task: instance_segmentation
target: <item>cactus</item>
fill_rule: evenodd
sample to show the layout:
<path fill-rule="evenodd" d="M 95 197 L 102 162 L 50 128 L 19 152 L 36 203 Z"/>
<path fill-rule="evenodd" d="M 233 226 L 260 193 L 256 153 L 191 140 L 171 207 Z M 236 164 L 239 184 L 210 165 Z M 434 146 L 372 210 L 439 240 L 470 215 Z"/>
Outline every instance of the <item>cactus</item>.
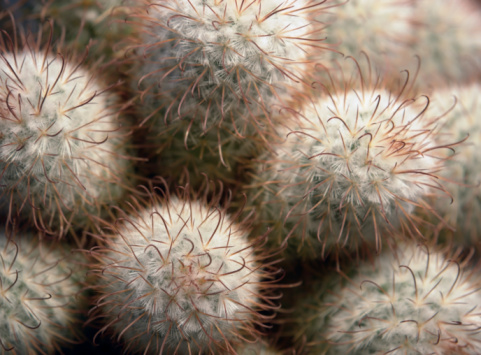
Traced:
<path fill-rule="evenodd" d="M 310 294 L 299 300 L 298 339 L 305 334 L 311 353 L 334 354 L 354 354 L 358 355 L 371 354 L 479 354 L 481 350 L 481 338 L 478 330 L 481 325 L 480 313 L 481 299 L 479 270 L 470 268 L 467 260 L 460 262 L 445 257 L 441 251 L 431 251 L 425 246 L 411 244 L 398 247 L 398 255 L 386 251 L 376 258 L 373 264 L 367 263 L 351 270 L 349 276 L 342 274 L 330 280 L 332 288 L 326 286 L 326 281 L 320 287 L 326 291 L 313 297 Z"/>
<path fill-rule="evenodd" d="M 422 200 L 434 194 L 435 188 L 442 189 L 437 180 L 437 174 L 444 164 L 442 147 L 437 147 L 437 117 L 429 113 L 429 99 L 405 90 L 406 82 L 396 93 L 384 89 L 382 83 L 376 82 L 371 88 L 367 81 L 358 88 L 352 83 L 341 84 L 340 88 L 331 89 L 302 110 L 298 115 L 304 118 L 299 125 L 284 131 L 285 141 L 275 147 L 275 153 L 264 156 L 258 169 L 258 176 L 253 179 L 252 204 L 260 210 L 260 220 L 265 228 L 272 227 L 275 231 L 269 236 L 273 245 L 290 244 L 296 255 L 308 257 L 324 256 L 326 251 L 337 248 L 357 249 L 363 240 L 380 248 L 384 238 L 398 228 L 415 237 L 422 238 L 418 230 L 419 220 L 412 214 L 416 206 L 431 210 Z"/>
<path fill-rule="evenodd" d="M 101 330 L 111 329 L 118 340 L 123 339 L 126 349 L 141 349 L 146 353 L 229 353 L 233 353 L 233 346 L 246 336 L 257 339 L 258 334 L 253 325 L 264 318 L 257 312 L 267 307 L 260 304 L 263 298 L 263 277 L 271 278 L 260 262 L 252 243 L 247 241 L 247 232 L 222 210 L 199 200 L 188 200 L 175 197 L 161 204 L 154 196 L 151 207 L 144 209 L 137 204 L 134 211 L 124 217 L 125 222 L 115 226 L 116 237 L 108 242 L 107 247 L 95 250 L 99 263 L 98 300 L 94 318 L 105 318 L 106 324 Z"/>
<path fill-rule="evenodd" d="M 54 244 L 40 243 L 30 235 L 23 235 L 19 238 L 6 237 L 3 231 L 0 235 L 0 306 L 0 353 L 8 353 L 14 355 L 32 355 L 40 353 L 53 353 L 67 342 L 73 342 L 79 338 L 79 315 L 82 311 L 81 282 L 83 278 L 81 265 L 72 258 L 64 247 Z"/>
<path fill-rule="evenodd" d="M 95 43 L 96 50 L 92 52 L 96 59 L 107 56 L 107 58 L 122 58 L 123 52 L 119 46 L 112 46 L 112 43 L 116 44 L 131 33 L 131 27 L 123 20 L 126 16 L 128 7 L 134 0 L 28 0 L 33 8 L 31 17 L 39 23 L 44 23 L 53 19 L 55 25 L 55 37 L 63 38 L 63 46 L 75 51 L 82 50 L 91 42 Z"/>
<path fill-rule="evenodd" d="M 414 28 L 412 21 L 414 10 L 413 0 L 402 1 L 392 0 L 353 0 L 345 1 L 337 0 L 333 3 L 339 6 L 333 7 L 330 11 L 330 19 L 323 17 L 319 19 L 327 24 L 324 32 L 329 42 L 337 43 L 336 51 L 326 51 L 321 64 L 331 71 L 346 67 L 346 63 L 337 52 L 341 53 L 345 56 L 352 56 L 358 59 L 362 53 L 368 56 L 373 67 L 377 71 L 386 72 L 390 69 L 399 70 L 400 63 L 398 58 L 402 57 L 414 40 L 413 34 Z"/>
<path fill-rule="evenodd" d="M 316 36 L 320 30 L 312 19 L 313 13 L 322 12 L 322 2 L 309 0 L 256 0 L 248 3 L 243 1 L 197 0 L 193 1 L 181 0 L 158 0 L 147 2 L 145 7 L 139 6 L 140 35 L 138 56 L 135 60 L 140 63 L 135 75 L 144 99 L 147 119 L 153 116 L 163 117 L 169 122 L 179 117 L 202 122 L 205 131 L 225 120 L 243 128 L 243 121 L 248 121 L 261 131 L 270 124 L 268 110 L 278 97 L 287 99 L 284 93 L 290 89 L 300 90 L 303 84 L 311 84 L 306 78 L 310 60 L 322 48 Z M 153 125 L 159 125 L 158 118 Z"/>
<path fill-rule="evenodd" d="M 416 40 L 411 50 L 406 52 L 404 58 L 415 54 L 419 56 L 421 61 L 418 84 L 427 87 L 436 87 L 447 82 L 460 83 L 469 81 L 473 76 L 481 72 L 481 37 L 472 34 L 481 32 L 481 14 L 476 4 L 470 0 L 417 0 L 415 7 L 415 15 L 412 20 L 419 25 L 415 28 Z"/>
<path fill-rule="evenodd" d="M 125 154 L 125 133 L 117 123 L 118 105 L 108 89 L 98 84 L 91 73 L 81 67 L 79 62 L 60 55 L 54 55 L 48 50 L 27 49 L 10 51 L 3 49 L 0 59 L 0 161 L 0 190 L 10 209 L 11 217 L 18 211 L 26 216 L 29 211 L 37 228 L 62 236 L 71 225 L 72 221 L 87 221 L 90 213 L 98 213 L 100 204 L 117 200 L 123 191 L 122 186 L 125 180 L 128 160 Z"/>
<path fill-rule="evenodd" d="M 447 218 L 447 223 L 457 229 L 454 233 L 448 230 L 443 230 L 442 234 L 452 234 L 452 242 L 458 245 L 480 245 L 479 238 L 481 231 L 481 222 L 478 218 L 481 214 L 481 124 L 479 120 L 481 116 L 481 101 L 479 97 L 481 93 L 481 85 L 475 83 L 467 85 L 459 86 L 435 91 L 431 96 L 433 108 L 437 108 L 443 123 L 442 132 L 446 140 L 465 141 L 463 145 L 456 148 L 452 157 L 447 163 L 441 175 L 445 179 L 452 183 L 446 185 L 451 198 L 437 199 L 435 203 L 435 208 L 443 217 Z"/>

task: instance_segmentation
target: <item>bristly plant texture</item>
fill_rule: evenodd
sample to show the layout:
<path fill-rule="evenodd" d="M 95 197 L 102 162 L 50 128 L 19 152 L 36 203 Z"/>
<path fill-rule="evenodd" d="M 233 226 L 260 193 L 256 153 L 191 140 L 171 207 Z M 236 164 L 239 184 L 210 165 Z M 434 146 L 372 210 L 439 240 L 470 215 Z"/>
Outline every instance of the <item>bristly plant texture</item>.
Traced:
<path fill-rule="evenodd" d="M 19 238 L 6 237 L 2 231 L 0 238 L 0 354 L 22 355 L 49 354 L 60 350 L 62 345 L 69 342 L 74 343 L 79 337 L 81 327 L 79 320 L 79 315 L 83 307 L 81 295 L 82 268 L 65 248 L 57 244 L 41 243 L 30 235 L 23 235 Z"/>
<path fill-rule="evenodd" d="M 145 120 L 155 115 L 152 125 L 159 125 L 164 119 L 168 122 L 180 118 L 199 121 L 205 131 L 225 120 L 237 127 L 243 127 L 243 121 L 250 121 L 250 127 L 262 132 L 270 123 L 268 108 L 277 100 L 289 99 L 285 92 L 301 90 L 303 85 L 312 83 L 307 78 L 312 59 L 323 51 L 321 33 L 322 29 L 312 17 L 324 11 L 323 4 L 327 1 L 299 0 L 256 0 L 252 1 L 220 0 L 163 0 L 139 1 L 137 17 L 140 35 L 135 47 L 138 54 L 135 58 L 137 70 L 136 76 L 146 110 Z"/>
<path fill-rule="evenodd" d="M 353 269 L 347 274 L 341 274 L 326 293 L 313 298 L 309 294 L 299 300 L 298 337 L 305 336 L 310 347 L 310 353 L 323 354 L 354 354 L 358 355 L 377 354 L 436 354 L 440 355 L 461 354 L 479 354 L 481 350 L 481 336 L 479 330 L 481 326 L 481 280 L 479 276 L 479 269 L 470 267 L 467 259 L 461 262 L 445 256 L 443 252 L 433 251 L 422 245 L 400 245 L 396 256 L 391 252 L 385 252 L 375 259 L 373 264 L 367 263 Z"/>
<path fill-rule="evenodd" d="M 98 284 L 93 288 L 98 292 L 97 303 L 92 314 L 92 320 L 103 319 L 105 324 L 100 333 L 110 329 L 116 339 L 123 342 L 126 350 L 146 353 L 193 354 L 235 353 L 234 346 L 246 340 L 256 341 L 260 334 L 254 325 L 263 323 L 269 318 L 259 312 L 273 308 L 272 301 L 265 291 L 273 280 L 272 267 L 264 264 L 253 243 L 247 240 L 248 232 L 222 209 L 216 207 L 214 203 L 207 204 L 206 199 L 195 199 L 172 197 L 162 201 L 154 195 L 148 208 L 134 199 L 132 207 L 113 227 L 115 235 L 108 239 L 107 247 L 92 249 L 92 255 L 98 258 Z"/>
<path fill-rule="evenodd" d="M 54 55 L 49 47 L 42 49 L 30 43 L 22 49 L 17 49 L 6 36 L 1 49 L 0 67 L 0 191 L 9 208 L 9 221 L 14 221 L 17 211 L 22 216 L 30 215 L 33 222 L 40 230 L 60 236 L 64 235 L 74 222 L 81 222 L 84 229 L 91 213 L 98 214 L 102 203 L 118 200 L 122 192 L 129 160 L 125 154 L 126 132 L 120 128 L 118 120 L 119 106 L 107 85 L 97 83 L 92 73 L 81 67 L 82 61 L 70 59 L 60 54 Z"/>
<path fill-rule="evenodd" d="M 264 227 L 275 229 L 268 237 L 274 245 L 289 244 L 295 255 L 311 257 L 324 256 L 326 251 L 336 248 L 358 249 L 362 242 L 368 242 L 379 250 L 382 244 L 393 231 L 399 229 L 411 237 L 423 238 L 418 229 L 422 221 L 412 213 L 418 207 L 433 210 L 424 202 L 425 198 L 444 190 L 437 177 L 439 170 L 443 168 L 448 144 L 438 145 L 436 124 L 439 117 L 429 113 L 429 97 L 414 94 L 407 78 L 393 93 L 384 88 L 382 82 L 365 79 L 361 77 L 360 84 L 356 77 L 338 87 L 321 92 L 298 115 L 301 119 L 299 125 L 284 131 L 285 141 L 275 148 L 275 152 L 260 159 L 260 166 L 251 186 L 257 193 L 251 194 L 253 203 L 260 211 L 260 221 Z"/>
<path fill-rule="evenodd" d="M 445 229 L 441 231 L 442 235 L 449 234 L 454 244 L 467 246 L 471 245 L 480 246 L 481 224 L 481 140 L 481 85 L 474 83 L 434 91 L 432 95 L 432 107 L 437 109 L 440 115 L 445 113 L 442 119 L 442 131 L 446 140 L 465 141 L 462 145 L 456 148 L 452 157 L 447 163 L 441 175 L 450 182 L 446 186 L 450 196 L 443 198 L 436 199 L 435 207 L 442 217 L 447 218 L 447 222 L 455 228 L 455 232 Z"/>

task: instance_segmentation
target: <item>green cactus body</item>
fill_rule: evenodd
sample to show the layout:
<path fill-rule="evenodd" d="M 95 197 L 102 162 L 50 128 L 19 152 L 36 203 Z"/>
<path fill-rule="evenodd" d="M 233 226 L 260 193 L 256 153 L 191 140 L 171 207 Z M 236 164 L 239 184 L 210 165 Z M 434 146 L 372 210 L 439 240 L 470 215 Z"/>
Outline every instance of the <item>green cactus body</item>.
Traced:
<path fill-rule="evenodd" d="M 22 239 L 11 240 L 2 233 L 0 237 L 0 282 L 0 354 L 31 355 L 41 353 L 52 353 L 67 341 L 74 341 L 78 336 L 80 327 L 78 317 L 81 310 L 80 294 L 83 268 L 79 267 L 72 258 L 67 258 L 68 254 L 62 247 L 52 244 L 40 243 L 27 235 L 22 235 Z"/>
<path fill-rule="evenodd" d="M 95 47 L 91 56 L 97 58 L 106 57 L 110 59 L 123 57 L 123 51 L 117 44 L 132 33 L 132 29 L 125 20 L 127 16 L 129 6 L 133 3 L 134 0 L 46 0 L 44 4 L 42 1 L 35 1 L 34 8 L 35 17 L 40 21 L 53 20 L 55 25 L 56 36 L 65 38 L 63 45 L 71 50 L 78 51 L 84 51 L 85 47 L 92 42 Z"/>
<path fill-rule="evenodd" d="M 300 319 L 299 336 L 303 331 L 312 347 L 312 353 L 365 355 L 370 354 L 437 354 L 441 355 L 456 354 L 479 354 L 481 350 L 481 338 L 478 331 L 481 325 L 480 306 L 481 301 L 479 272 L 468 268 L 466 264 L 447 259 L 441 252 L 429 252 L 426 247 L 414 244 L 400 246 L 397 256 L 387 251 L 377 257 L 372 265 L 367 263 L 353 270 L 350 276 L 339 277 L 337 281 L 331 280 L 334 286 L 320 297 L 312 299 L 308 296 L 298 302 L 304 313 L 309 308 L 310 314 Z"/>
<path fill-rule="evenodd" d="M 14 53 L 4 52 L 1 57 L 0 88 L 0 186 L 2 194 L 13 215 L 18 210 L 24 217 L 30 213 L 38 228 L 63 235 L 72 222 L 86 221 L 89 213 L 97 213 L 102 203 L 118 199 L 123 191 L 121 187 L 129 161 L 125 153 L 125 133 L 118 125 L 113 97 L 96 83 L 91 74 L 66 58 L 46 52 L 25 50 Z"/>
<path fill-rule="evenodd" d="M 259 299 L 263 285 L 261 279 L 265 275 L 252 246 L 246 239 L 247 233 L 221 210 L 205 206 L 199 201 L 183 201 L 173 197 L 170 202 L 154 206 L 127 218 L 125 223 L 117 229 L 118 234 L 101 253 L 99 269 L 101 273 L 98 289 L 99 293 L 97 317 L 106 319 L 107 325 L 125 344 L 125 349 L 138 350 L 155 354 L 162 352 L 186 354 L 195 353 L 233 353 L 233 346 L 241 341 L 244 336 L 256 336 L 252 323 L 259 321 Z"/>

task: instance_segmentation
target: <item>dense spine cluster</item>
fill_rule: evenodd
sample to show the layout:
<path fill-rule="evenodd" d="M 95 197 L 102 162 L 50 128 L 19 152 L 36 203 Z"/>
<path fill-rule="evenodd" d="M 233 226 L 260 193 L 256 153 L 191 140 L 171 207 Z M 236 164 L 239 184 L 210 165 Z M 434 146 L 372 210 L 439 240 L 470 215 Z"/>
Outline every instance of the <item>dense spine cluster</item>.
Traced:
<path fill-rule="evenodd" d="M 308 0 L 296 1 L 288 0 L 222 1 L 218 0 L 200 1 L 177 0 L 173 1 L 157 0 L 149 3 L 138 15 L 145 28 L 141 39 L 139 60 L 141 64 L 138 83 L 149 109 L 149 116 L 157 115 L 169 121 L 178 118 L 194 119 L 205 131 L 222 121 L 241 128 L 245 119 L 253 123 L 257 130 L 269 122 L 265 118 L 263 123 L 257 122 L 270 106 L 292 85 L 310 84 L 306 79 L 311 54 L 322 50 L 317 37 L 319 30 L 311 21 L 313 13 L 321 11 L 322 2 Z"/>
<path fill-rule="evenodd" d="M 478 354 L 481 350 L 481 337 L 478 330 L 481 325 L 481 300 L 479 270 L 470 268 L 467 262 L 459 263 L 446 257 L 440 252 L 431 252 L 424 246 L 414 244 L 401 246 L 396 254 L 385 252 L 376 258 L 373 265 L 367 263 L 347 273 L 351 276 L 331 278 L 332 289 L 314 298 L 307 296 L 299 302 L 299 309 L 305 316 L 305 309 L 311 309 L 310 315 L 299 318 L 298 336 L 305 335 L 313 353 L 334 354 L 354 354 L 358 355 L 373 354 Z"/>
<path fill-rule="evenodd" d="M 105 319 L 106 325 L 103 330 L 110 328 L 126 345 L 126 349 L 141 349 L 147 353 L 157 353 L 162 352 L 186 354 L 195 353 L 234 353 L 233 346 L 244 338 L 257 339 L 258 334 L 253 325 L 264 318 L 257 312 L 266 306 L 259 304 L 263 297 L 263 277 L 268 277 L 251 243 L 246 240 L 247 233 L 222 210 L 204 205 L 201 201 L 172 198 L 169 202 L 154 205 L 146 210 L 125 217 L 125 222 L 117 225 L 115 238 L 110 241 L 107 247 L 96 251 L 99 261 L 99 283 L 96 287 L 99 293 L 96 317 Z"/>
<path fill-rule="evenodd" d="M 25 216 L 28 210 L 38 228 L 63 235 L 75 218 L 86 221 L 89 212 L 97 211 L 100 203 L 117 200 L 120 196 L 128 160 L 125 154 L 125 133 L 119 126 L 114 100 L 107 89 L 97 84 L 92 74 L 80 67 L 80 63 L 71 60 L 59 54 L 55 55 L 48 50 L 26 49 L 21 50 L 3 51 L 0 57 L 0 156 L 0 191 L 10 210 L 11 215 L 19 211 Z"/>
<path fill-rule="evenodd" d="M 429 114 L 429 99 L 402 91 L 396 94 L 380 87 L 362 86 L 358 89 L 346 85 L 345 89 L 330 91 L 319 99 L 315 99 L 298 115 L 303 117 L 298 125 L 284 131 L 285 141 L 275 147 L 275 153 L 265 156 L 252 185 L 258 192 L 252 195 L 255 204 L 259 206 L 261 222 L 266 226 L 276 226 L 271 238 L 276 239 L 276 244 L 291 243 L 300 255 L 318 256 L 333 247 L 357 248 L 361 241 L 374 242 L 378 250 L 385 234 L 399 228 L 414 236 L 418 236 L 417 221 L 413 213 L 416 206 L 425 207 L 423 200 L 434 192 L 443 189 L 437 180 L 437 174 L 444 164 L 442 146 L 438 146 L 436 122 L 439 116 Z"/>
<path fill-rule="evenodd" d="M 32 355 L 40 353 L 52 353 L 59 350 L 61 345 L 67 342 L 74 342 L 78 338 L 80 324 L 79 315 L 82 305 L 80 294 L 83 270 L 63 247 L 53 244 L 40 243 L 36 240 L 30 240 L 33 236 L 27 235 L 13 239 L 0 233 L 0 352 L 15 355 Z"/>

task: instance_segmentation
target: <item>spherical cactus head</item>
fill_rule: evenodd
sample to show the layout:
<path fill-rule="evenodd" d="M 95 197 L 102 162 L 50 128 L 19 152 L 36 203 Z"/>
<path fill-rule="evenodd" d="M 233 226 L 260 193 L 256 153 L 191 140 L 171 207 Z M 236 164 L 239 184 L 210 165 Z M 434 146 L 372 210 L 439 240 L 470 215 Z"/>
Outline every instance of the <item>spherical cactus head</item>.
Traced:
<path fill-rule="evenodd" d="M 84 306 L 81 291 L 82 272 L 86 270 L 80 262 L 80 257 L 72 257 L 71 253 L 65 248 L 57 244 L 39 243 L 37 236 L 26 234 L 7 237 L 3 231 L 0 235 L 0 294 L 0 351 L 15 354 L 37 354 L 38 352 L 53 353 L 68 343 L 75 343 L 80 335 L 80 315 Z"/>
<path fill-rule="evenodd" d="M 311 351 L 329 354 L 379 354 L 383 353 L 402 354 L 476 354 L 480 352 L 481 342 L 478 330 L 481 323 L 479 316 L 481 301 L 479 270 L 471 268 L 467 260 L 457 261 L 457 256 L 421 245 L 412 244 L 400 246 L 396 253 L 386 250 L 374 260 L 373 264 L 366 263 L 339 277 L 337 284 L 317 300 L 310 300 L 309 310 L 315 309 L 307 322 L 305 317 L 302 328 L 313 348 Z"/>
<path fill-rule="evenodd" d="M 136 61 L 139 65 L 134 76 L 146 104 L 146 120 L 154 115 L 169 121 L 181 117 L 194 117 L 208 127 L 233 119 L 240 128 L 245 119 L 259 128 L 269 124 L 269 120 L 258 117 L 267 113 L 274 100 L 288 97 L 284 94 L 290 90 L 297 91 L 302 87 L 310 85 L 310 81 L 306 79 L 310 62 L 317 51 L 323 51 L 319 43 L 322 29 L 313 19 L 313 14 L 323 11 L 324 1 L 298 0 L 258 0 L 252 1 L 188 0 L 156 0 L 138 8 L 140 39 L 135 42 L 135 48 L 140 47 Z M 152 124 L 158 124 L 158 118 Z"/>
<path fill-rule="evenodd" d="M 380 250 L 383 241 L 395 230 L 401 229 L 411 237 L 423 238 L 419 231 L 419 225 L 425 223 L 414 215 L 415 208 L 431 209 L 425 201 L 436 191 L 443 191 L 436 176 L 445 163 L 443 147 L 438 147 L 436 142 L 438 116 L 429 115 L 429 98 L 412 92 L 409 88 L 407 80 L 394 91 L 388 90 L 379 78 L 372 80 L 361 76 L 360 81 L 350 81 L 340 84 L 316 96 L 296 115 L 298 119 L 284 133 L 285 141 L 277 147 L 275 153 L 264 157 L 257 182 L 264 186 L 264 193 L 258 194 L 261 205 L 261 219 L 266 220 L 265 224 L 277 223 L 277 232 L 271 235 L 279 243 L 292 243 L 298 254 L 318 256 L 331 249 L 346 248 L 356 250 L 366 241 Z"/>
<path fill-rule="evenodd" d="M 106 324 L 101 331 L 109 329 L 118 340 L 122 340 L 126 349 L 141 349 L 147 353 L 189 353 L 212 352 L 234 353 L 234 346 L 244 339 L 258 339 L 259 333 L 254 324 L 263 322 L 264 317 L 259 311 L 269 309 L 272 305 L 263 305 L 268 280 L 272 280 L 272 275 L 262 262 L 252 243 L 247 240 L 247 231 L 222 209 L 202 198 L 190 198 L 185 194 L 163 199 L 151 194 L 150 203 L 142 206 L 138 202 L 131 204 L 136 208 L 125 212 L 125 216 L 114 225 L 115 234 L 105 247 L 94 251 L 99 260 L 98 301 L 93 318 L 104 318 Z"/>
<path fill-rule="evenodd" d="M 82 68 L 82 61 L 62 54 L 55 54 L 49 41 L 44 49 L 40 49 L 40 43 L 26 43 L 17 49 L 9 35 L 4 35 L 0 57 L 0 173 L 0 190 L 12 215 L 18 213 L 23 218 L 30 214 L 30 221 L 43 231 L 62 236 L 80 220 L 84 228 L 90 213 L 97 214 L 102 204 L 120 197 L 128 163 L 124 145 L 126 136 L 117 119 L 120 107 L 108 86 L 96 80 L 99 73 Z"/>

